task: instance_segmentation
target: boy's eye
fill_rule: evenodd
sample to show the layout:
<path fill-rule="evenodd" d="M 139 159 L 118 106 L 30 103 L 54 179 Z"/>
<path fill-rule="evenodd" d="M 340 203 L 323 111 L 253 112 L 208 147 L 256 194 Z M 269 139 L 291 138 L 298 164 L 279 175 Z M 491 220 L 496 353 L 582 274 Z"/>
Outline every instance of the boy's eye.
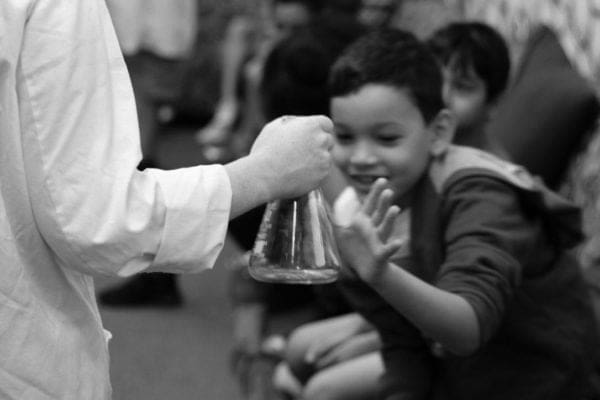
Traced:
<path fill-rule="evenodd" d="M 350 134 L 346 132 L 340 131 L 335 131 L 334 136 L 337 141 L 341 143 L 346 143 L 350 142 L 353 138 L 353 135 Z"/>
<path fill-rule="evenodd" d="M 401 138 L 401 135 L 395 134 L 389 134 L 381 133 L 383 134 L 378 134 L 376 137 L 377 141 L 378 141 L 382 143 L 389 144 L 398 142 Z"/>

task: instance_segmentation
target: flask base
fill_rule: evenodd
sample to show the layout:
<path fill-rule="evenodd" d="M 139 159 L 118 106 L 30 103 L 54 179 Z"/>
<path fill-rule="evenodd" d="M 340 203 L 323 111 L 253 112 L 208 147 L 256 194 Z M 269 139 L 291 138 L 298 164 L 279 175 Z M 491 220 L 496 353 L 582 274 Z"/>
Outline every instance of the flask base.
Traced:
<path fill-rule="evenodd" d="M 296 284 L 304 284 L 309 285 L 330 283 L 337 280 L 339 271 L 333 268 L 313 269 L 299 269 L 279 268 L 268 266 L 253 266 L 248 269 L 250 274 L 255 280 L 273 283 Z"/>

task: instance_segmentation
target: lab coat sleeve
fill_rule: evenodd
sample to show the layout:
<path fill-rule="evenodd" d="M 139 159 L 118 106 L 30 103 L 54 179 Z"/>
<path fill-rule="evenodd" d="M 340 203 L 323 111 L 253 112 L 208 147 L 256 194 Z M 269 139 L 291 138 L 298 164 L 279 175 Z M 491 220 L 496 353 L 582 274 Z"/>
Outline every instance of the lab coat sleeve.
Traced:
<path fill-rule="evenodd" d="M 2 0 L 2 18 L 17 29 L 20 20 L 22 33 L 18 58 L 13 63 L 18 106 L 18 117 L 25 175 L 35 222 L 44 240 L 62 265 L 89 273 L 127 276 L 142 271 L 196 272 L 212 266 L 223 245 L 227 227 L 231 202 L 231 186 L 223 165 L 202 166 L 169 171 L 152 170 L 138 171 L 136 166 L 141 158 L 135 104 L 128 75 L 104 0 L 32 0 L 28 2 L 17 0 Z"/>

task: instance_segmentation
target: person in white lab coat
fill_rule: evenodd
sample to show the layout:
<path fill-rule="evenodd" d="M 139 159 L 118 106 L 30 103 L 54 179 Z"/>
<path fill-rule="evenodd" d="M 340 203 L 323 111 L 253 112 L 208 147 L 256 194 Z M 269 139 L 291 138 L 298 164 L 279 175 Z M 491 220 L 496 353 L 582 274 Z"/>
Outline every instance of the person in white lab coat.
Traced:
<path fill-rule="evenodd" d="M 226 165 L 201 166 L 169 171 L 135 169 L 141 158 L 138 127 L 132 89 L 104 0 L 1 0 L 0 15 L 0 274 L 0 398 L 4 400 L 23 399 L 102 400 L 111 398 L 108 364 L 108 348 L 94 294 L 93 275 L 129 276 L 142 271 L 199 272 L 212 266 L 223 245 L 229 219 L 259 204 L 277 198 L 298 195 L 317 186 L 329 171 L 332 124 L 326 117 L 281 118 L 265 126 L 248 156 Z"/>

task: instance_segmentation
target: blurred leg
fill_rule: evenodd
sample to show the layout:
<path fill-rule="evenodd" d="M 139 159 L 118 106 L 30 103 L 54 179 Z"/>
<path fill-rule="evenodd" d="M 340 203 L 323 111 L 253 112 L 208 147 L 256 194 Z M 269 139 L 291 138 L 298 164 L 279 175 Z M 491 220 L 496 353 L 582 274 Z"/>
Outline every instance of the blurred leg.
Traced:
<path fill-rule="evenodd" d="M 380 394 L 380 380 L 384 371 L 383 361 L 379 352 L 373 352 L 332 366 L 320 371 L 311 378 L 305 385 L 302 395 L 302 400 L 370 400 L 379 398 Z"/>
<path fill-rule="evenodd" d="M 340 331 L 347 331 L 354 330 L 361 317 L 355 313 L 350 313 L 339 316 L 308 323 L 301 326 L 294 330 L 289 337 L 288 344 L 285 355 L 285 360 L 288 364 L 292 372 L 300 382 L 305 383 L 315 373 L 315 369 L 313 365 L 306 362 L 306 354 L 313 344 L 322 340 L 331 334 Z"/>
<path fill-rule="evenodd" d="M 251 51 L 248 37 L 253 29 L 251 21 L 245 17 L 236 17 L 230 23 L 223 43 L 221 69 L 222 67 L 220 96 L 211 121 L 197 133 L 196 138 L 199 143 L 207 145 L 221 144 L 228 140 L 240 110 L 238 94 L 239 81 L 242 75 L 243 66 Z"/>

